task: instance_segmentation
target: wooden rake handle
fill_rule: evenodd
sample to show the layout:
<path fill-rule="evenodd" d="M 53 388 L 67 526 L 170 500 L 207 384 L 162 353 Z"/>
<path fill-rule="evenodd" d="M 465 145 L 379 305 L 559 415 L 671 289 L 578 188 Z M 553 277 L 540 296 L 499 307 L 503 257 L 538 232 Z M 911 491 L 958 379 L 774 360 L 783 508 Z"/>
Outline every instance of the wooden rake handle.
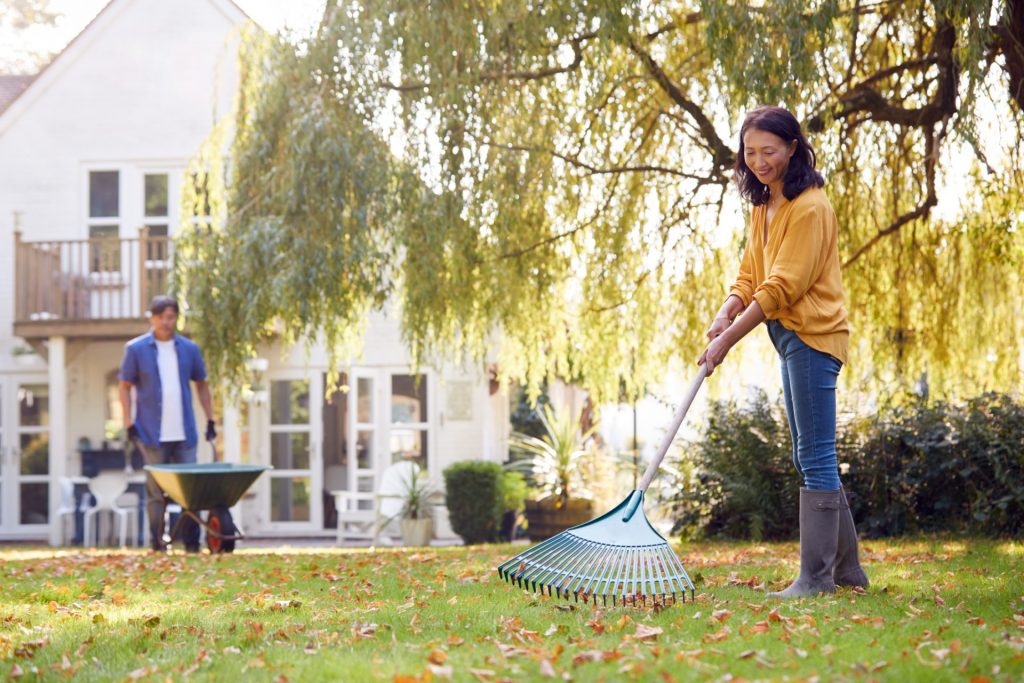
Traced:
<path fill-rule="evenodd" d="M 675 413 L 672 422 L 661 443 L 654 457 L 648 467 L 639 485 L 638 490 L 646 491 L 650 485 L 681 425 L 707 374 L 706 365 L 701 364 L 690 385 L 687 392 Z"/>

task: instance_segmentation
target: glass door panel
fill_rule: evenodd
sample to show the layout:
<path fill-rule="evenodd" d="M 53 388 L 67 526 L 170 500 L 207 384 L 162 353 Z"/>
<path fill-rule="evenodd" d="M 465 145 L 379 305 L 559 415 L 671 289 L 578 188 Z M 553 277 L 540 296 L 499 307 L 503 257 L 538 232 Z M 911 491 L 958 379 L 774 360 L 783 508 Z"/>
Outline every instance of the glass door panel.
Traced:
<path fill-rule="evenodd" d="M 17 481 L 17 492 L 19 503 L 18 525 L 46 525 L 49 520 L 49 489 L 50 459 L 49 436 L 50 423 L 49 416 L 49 393 L 47 383 L 34 384 L 19 384 L 17 391 L 18 410 Z"/>
<path fill-rule="evenodd" d="M 390 376 L 390 420 L 388 438 L 388 445 L 391 463 L 407 460 L 417 463 L 423 471 L 428 471 L 428 378 L 425 374 L 413 375 L 394 371 Z"/>
<path fill-rule="evenodd" d="M 353 374 L 355 378 L 354 386 L 351 395 L 353 421 L 351 431 L 351 450 L 355 455 L 350 464 L 350 490 L 362 493 L 374 493 L 376 489 L 376 472 L 378 463 L 377 450 L 377 419 L 378 413 L 377 380 L 372 370 L 354 370 Z M 358 503 L 361 508 L 372 509 L 373 503 L 367 500 Z"/>
<path fill-rule="evenodd" d="M 321 414 L 322 378 L 318 374 L 312 378 L 295 378 L 275 379 L 270 382 L 269 464 L 275 468 L 267 473 L 269 484 L 269 522 L 271 527 L 294 530 L 320 528 L 324 510 L 319 503 L 322 474 L 318 441 L 321 430 L 313 428 Z M 315 396 L 318 402 L 310 400 Z"/>

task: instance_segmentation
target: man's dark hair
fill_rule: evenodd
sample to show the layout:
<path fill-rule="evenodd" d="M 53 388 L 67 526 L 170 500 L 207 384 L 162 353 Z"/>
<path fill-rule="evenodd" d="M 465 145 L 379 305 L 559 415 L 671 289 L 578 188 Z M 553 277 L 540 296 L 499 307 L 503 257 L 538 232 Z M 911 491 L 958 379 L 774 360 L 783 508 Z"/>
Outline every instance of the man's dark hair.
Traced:
<path fill-rule="evenodd" d="M 179 306 L 175 298 L 165 295 L 156 295 L 151 301 L 149 308 L 149 312 L 151 316 L 162 314 L 167 308 L 173 308 L 176 314 L 180 314 Z"/>
<path fill-rule="evenodd" d="M 755 206 L 769 202 L 770 192 L 769 187 L 761 183 L 745 163 L 744 153 L 745 149 L 743 140 L 746 132 L 752 128 L 774 134 L 789 144 L 795 140 L 798 146 L 789 161 L 783 181 L 783 195 L 791 201 L 809 187 L 823 187 L 824 180 L 820 173 L 815 170 L 816 156 L 804 135 L 798 121 L 788 110 L 774 106 L 761 106 L 749 112 L 744 119 L 740 132 L 739 150 L 734 167 L 736 182 L 742 196 L 752 202 Z"/>

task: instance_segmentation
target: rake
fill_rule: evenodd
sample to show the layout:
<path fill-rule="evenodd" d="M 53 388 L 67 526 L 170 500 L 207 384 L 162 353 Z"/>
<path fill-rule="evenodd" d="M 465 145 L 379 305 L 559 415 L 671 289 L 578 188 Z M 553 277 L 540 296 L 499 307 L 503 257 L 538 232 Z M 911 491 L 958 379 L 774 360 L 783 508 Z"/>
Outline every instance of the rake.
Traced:
<path fill-rule="evenodd" d="M 693 583 L 667 541 L 652 527 L 643 510 L 643 498 L 701 385 L 706 375 L 706 367 L 701 365 L 675 415 L 670 427 L 636 490 L 612 510 L 593 520 L 566 530 L 510 559 L 498 567 L 498 574 L 504 580 L 526 590 L 596 605 L 597 601 L 637 605 L 652 600 L 655 605 L 676 602 L 679 595 L 685 603 L 687 589 L 692 601 L 694 594 Z"/>

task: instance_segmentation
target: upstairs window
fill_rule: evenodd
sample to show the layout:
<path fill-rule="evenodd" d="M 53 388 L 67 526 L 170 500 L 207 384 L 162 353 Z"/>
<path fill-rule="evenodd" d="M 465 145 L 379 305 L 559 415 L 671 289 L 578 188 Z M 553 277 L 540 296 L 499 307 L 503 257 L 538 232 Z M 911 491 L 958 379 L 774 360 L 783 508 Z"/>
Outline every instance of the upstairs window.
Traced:
<path fill-rule="evenodd" d="M 120 227 L 120 171 L 89 171 L 89 182 L 88 228 L 90 241 L 90 272 L 105 272 L 120 271 L 121 266 Z"/>

